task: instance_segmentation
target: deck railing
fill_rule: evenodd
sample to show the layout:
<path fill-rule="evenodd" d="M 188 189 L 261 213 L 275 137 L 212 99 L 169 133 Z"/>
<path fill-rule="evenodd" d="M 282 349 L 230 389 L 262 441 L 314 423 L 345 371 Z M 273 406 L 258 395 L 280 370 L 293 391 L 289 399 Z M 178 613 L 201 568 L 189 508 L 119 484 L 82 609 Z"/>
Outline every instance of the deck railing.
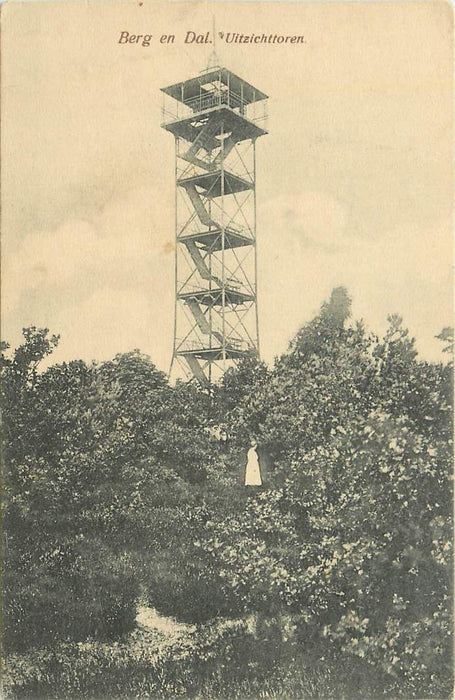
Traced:
<path fill-rule="evenodd" d="M 225 104 L 234 109 L 239 109 L 240 113 L 244 113 L 246 106 L 246 102 L 242 100 L 241 96 L 231 90 L 213 90 L 209 92 L 206 91 L 194 97 L 184 101 L 184 103 L 191 108 L 194 112 L 198 112 Z"/>
<path fill-rule="evenodd" d="M 252 121 L 257 122 L 264 121 L 267 117 L 267 99 L 257 103 L 249 103 L 243 99 L 241 95 L 230 89 L 221 90 L 219 89 L 209 90 L 205 90 L 198 95 L 181 101 L 166 101 L 166 105 L 163 108 L 163 121 L 168 122 L 183 118 L 220 106 L 225 105 L 245 116 Z"/>

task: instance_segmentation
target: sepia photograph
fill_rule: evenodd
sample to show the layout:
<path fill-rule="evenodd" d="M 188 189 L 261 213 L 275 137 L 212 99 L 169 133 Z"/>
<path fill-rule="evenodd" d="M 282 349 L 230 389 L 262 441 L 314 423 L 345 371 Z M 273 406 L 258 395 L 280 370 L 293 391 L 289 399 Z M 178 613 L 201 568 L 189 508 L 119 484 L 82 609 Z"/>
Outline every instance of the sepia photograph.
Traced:
<path fill-rule="evenodd" d="M 453 687 L 453 10 L 449 2 L 378 2 L 241 0 L 10 0 L 1 4 L 1 386 L 3 505 L 2 690 L 4 699 L 88 700 L 193 698 L 209 700 L 342 700 L 451 698 Z"/>

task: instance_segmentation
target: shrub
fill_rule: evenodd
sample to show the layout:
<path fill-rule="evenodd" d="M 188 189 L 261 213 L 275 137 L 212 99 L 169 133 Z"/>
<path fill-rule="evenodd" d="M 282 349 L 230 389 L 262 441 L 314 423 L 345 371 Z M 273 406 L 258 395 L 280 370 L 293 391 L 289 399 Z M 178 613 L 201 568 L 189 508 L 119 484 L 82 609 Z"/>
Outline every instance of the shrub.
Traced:
<path fill-rule="evenodd" d="M 109 639 L 115 638 L 131 630 L 135 624 L 137 599 L 139 594 L 138 585 L 129 557 L 114 555 L 98 538 L 89 541 L 85 538 L 75 543 L 56 543 L 56 548 L 50 552 L 45 552 L 30 566 L 30 555 L 24 555 L 14 564 L 6 567 L 4 586 L 4 644 L 7 651 L 23 650 L 31 646 L 52 646 L 58 640 L 82 640 L 90 637 Z M 17 578 L 18 572 L 21 577 L 19 584 Z"/>

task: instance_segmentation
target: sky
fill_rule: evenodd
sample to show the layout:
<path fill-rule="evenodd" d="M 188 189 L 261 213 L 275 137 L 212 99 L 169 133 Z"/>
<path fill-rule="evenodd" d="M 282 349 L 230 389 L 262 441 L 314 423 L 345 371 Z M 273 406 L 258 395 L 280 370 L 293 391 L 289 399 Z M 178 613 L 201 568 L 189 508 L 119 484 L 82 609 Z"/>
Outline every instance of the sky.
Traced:
<path fill-rule="evenodd" d="M 210 32 L 214 15 L 218 32 L 304 34 L 305 44 L 216 44 L 220 62 L 269 95 L 268 134 L 257 142 L 257 182 L 259 305 L 261 352 L 267 362 L 285 350 L 294 333 L 314 316 L 334 286 L 345 285 L 353 299 L 353 318 L 363 318 L 370 331 L 384 333 L 388 314 L 401 313 L 424 359 L 441 360 L 441 344 L 433 337 L 452 321 L 452 11 L 447 3 L 249 3 L 113 2 L 10 3 L 2 7 L 2 337 L 14 346 L 20 343 L 23 326 L 46 327 L 62 336 L 52 361 L 107 359 L 138 347 L 166 372 L 171 359 L 174 304 L 174 138 L 161 127 L 161 87 L 195 76 L 206 67 L 212 46 L 183 43 L 187 31 Z M 149 46 L 117 43 L 121 32 L 153 35 Z M 159 36 L 173 33 L 174 44 L 160 44 Z"/>

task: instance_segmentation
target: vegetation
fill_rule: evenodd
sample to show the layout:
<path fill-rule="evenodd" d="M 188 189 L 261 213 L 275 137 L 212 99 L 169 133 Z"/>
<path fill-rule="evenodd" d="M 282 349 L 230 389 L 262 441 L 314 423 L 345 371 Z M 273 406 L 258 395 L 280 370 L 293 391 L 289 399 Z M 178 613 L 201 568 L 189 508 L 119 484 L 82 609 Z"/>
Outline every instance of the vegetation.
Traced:
<path fill-rule="evenodd" d="M 339 287 L 314 320 L 303 327 L 271 369 L 252 357 L 226 374 L 211 396 L 187 383 L 171 387 L 149 358 L 135 351 L 98 365 L 75 361 L 38 371 L 40 361 L 50 354 L 59 340 L 45 329 L 26 328 L 22 345 L 11 353 L 5 343 L 2 356 L 4 424 L 5 644 L 7 655 L 5 690 L 7 697 L 336 697 L 448 697 L 451 690 L 452 644 L 452 364 L 422 362 L 400 317 L 393 316 L 384 339 L 368 334 L 361 322 L 350 323 L 350 300 L 345 290 Z M 138 601 L 196 627 L 173 641 L 143 639 L 134 628 Z M 264 487 L 252 494 L 242 486 L 241 475 L 248 439 L 254 435 L 270 459 Z M 215 438 L 214 424 L 226 427 L 229 437 L 227 450 Z M 439 336 L 450 359 L 454 336 L 446 327 Z"/>

